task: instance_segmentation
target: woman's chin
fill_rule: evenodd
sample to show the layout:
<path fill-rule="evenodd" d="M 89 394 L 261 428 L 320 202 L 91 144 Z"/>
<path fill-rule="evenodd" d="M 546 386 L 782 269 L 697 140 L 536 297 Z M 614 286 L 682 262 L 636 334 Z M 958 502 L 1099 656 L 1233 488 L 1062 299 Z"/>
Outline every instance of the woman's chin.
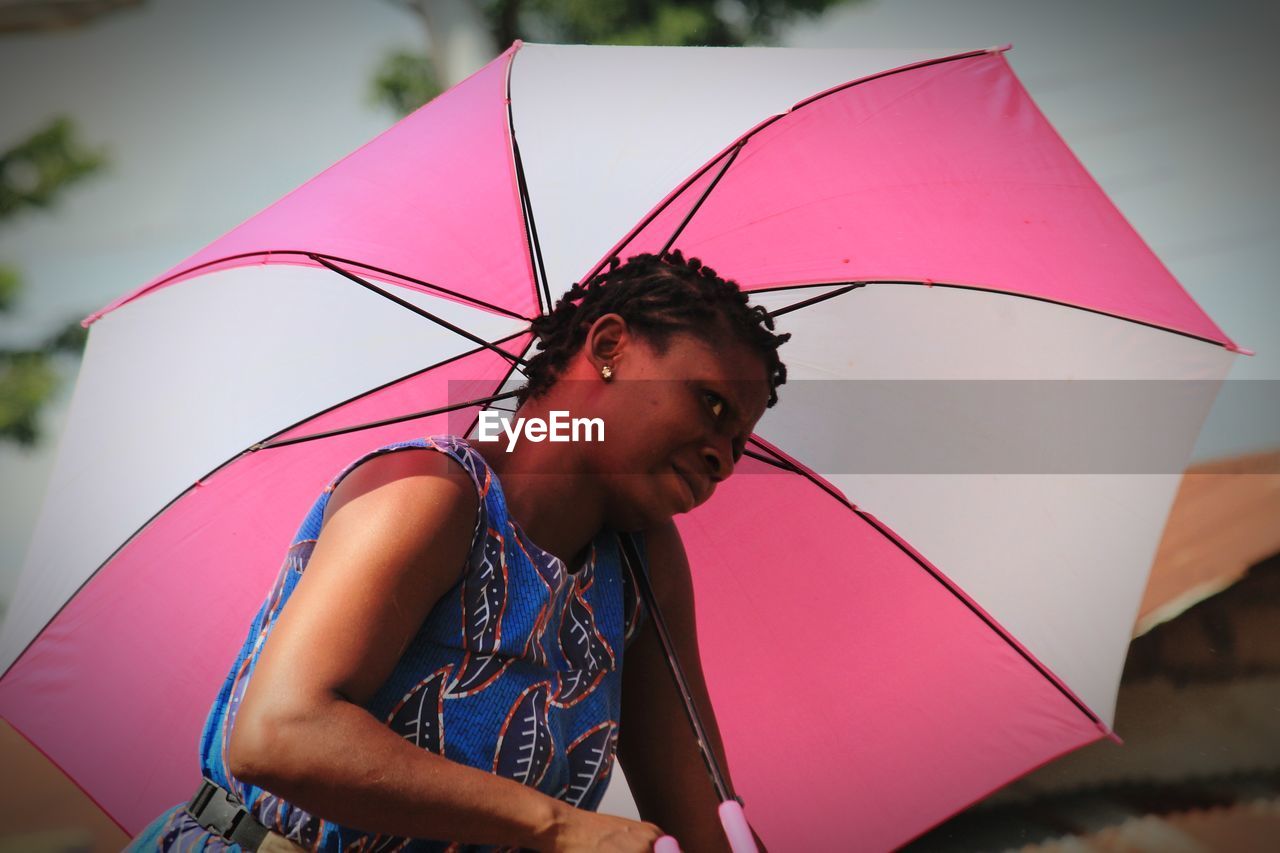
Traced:
<path fill-rule="evenodd" d="M 682 507 L 673 504 L 665 493 L 657 496 L 658 499 L 639 507 L 634 520 L 639 530 L 650 530 L 666 524 L 676 515 L 684 511 Z"/>

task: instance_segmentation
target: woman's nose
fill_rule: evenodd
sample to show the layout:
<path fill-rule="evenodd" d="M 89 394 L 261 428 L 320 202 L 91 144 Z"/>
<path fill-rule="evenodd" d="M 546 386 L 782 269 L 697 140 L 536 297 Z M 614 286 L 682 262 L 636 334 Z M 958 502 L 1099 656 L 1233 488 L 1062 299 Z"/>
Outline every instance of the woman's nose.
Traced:
<path fill-rule="evenodd" d="M 713 486 L 717 483 L 727 478 L 733 473 L 734 467 L 732 449 L 728 447 L 708 446 L 704 452 Z"/>

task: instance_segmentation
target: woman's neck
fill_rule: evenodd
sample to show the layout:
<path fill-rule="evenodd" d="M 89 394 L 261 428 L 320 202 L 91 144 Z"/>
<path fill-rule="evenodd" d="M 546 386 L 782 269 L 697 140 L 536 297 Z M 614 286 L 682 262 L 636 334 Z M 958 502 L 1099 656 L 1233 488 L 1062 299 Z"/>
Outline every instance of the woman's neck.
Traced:
<path fill-rule="evenodd" d="M 468 440 L 500 478 L 509 516 L 536 545 L 561 559 L 571 572 L 577 572 L 585 563 L 591 543 L 603 525 L 603 511 L 596 481 L 585 472 L 573 443 L 519 440 L 509 451 L 505 433 L 499 441 Z M 527 401 L 516 413 L 516 417 L 549 419 L 549 405 L 540 401 Z"/>

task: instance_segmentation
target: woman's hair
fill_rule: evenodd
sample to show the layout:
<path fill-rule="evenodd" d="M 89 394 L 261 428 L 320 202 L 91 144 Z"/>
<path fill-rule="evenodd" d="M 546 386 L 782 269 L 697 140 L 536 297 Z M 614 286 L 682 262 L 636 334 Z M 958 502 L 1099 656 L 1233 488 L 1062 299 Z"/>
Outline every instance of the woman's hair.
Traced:
<path fill-rule="evenodd" d="M 572 356 L 579 350 L 592 323 L 606 313 L 618 313 L 629 327 L 663 354 L 673 332 L 687 332 L 715 343 L 724 330 L 757 352 L 765 363 L 770 389 L 769 408 L 777 402 L 776 387 L 786 382 L 786 368 L 777 355 L 777 348 L 791 337 L 789 333 L 775 334 L 773 320 L 762 306 L 748 304 L 748 297 L 735 281 L 723 279 L 696 258 L 685 259 L 679 249 L 660 255 L 641 253 L 620 265 L 618 256 L 610 258 L 608 268 L 585 282 L 576 284 L 560 298 L 551 312 L 532 321 L 531 329 L 538 339 L 538 351 L 525 366 L 527 381 L 515 394 L 519 406 L 528 398 L 542 396 L 556 381 Z"/>

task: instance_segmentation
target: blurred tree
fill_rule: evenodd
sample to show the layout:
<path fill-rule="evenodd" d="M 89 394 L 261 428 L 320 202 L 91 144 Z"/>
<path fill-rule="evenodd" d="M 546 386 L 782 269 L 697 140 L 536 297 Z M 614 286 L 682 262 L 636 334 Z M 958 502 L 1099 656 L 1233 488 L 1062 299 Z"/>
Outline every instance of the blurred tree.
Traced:
<path fill-rule="evenodd" d="M 398 50 L 386 56 L 379 67 L 374 80 L 375 99 L 389 106 L 399 115 L 403 116 L 430 100 L 445 88 L 440 85 L 434 65 L 426 54 L 403 50 Z"/>
<path fill-rule="evenodd" d="M 0 227 L 28 209 L 50 209 L 67 187 L 99 171 L 106 163 L 104 152 L 87 148 L 78 140 L 74 124 L 65 117 L 56 118 L 22 142 L 0 153 Z M 62 378 L 55 362 L 60 355 L 78 356 L 88 335 L 76 317 L 32 347 L 0 347 L 0 440 L 30 447 L 41 441 L 40 412 L 61 386 Z M 0 265 L 0 314 L 13 314 L 24 286 L 19 272 L 11 266 Z"/>
<path fill-rule="evenodd" d="M 493 57 L 517 38 L 533 41 L 598 44 L 743 46 L 773 43 L 781 26 L 799 17 L 816 16 L 832 6 L 855 0 L 390 0 L 419 16 L 427 31 L 427 51 L 398 51 L 385 58 L 373 81 L 374 98 L 404 116 Z"/>
<path fill-rule="evenodd" d="M 0 0 L 0 33 L 66 29 L 80 26 L 110 12 L 141 5 L 142 0 Z"/>

